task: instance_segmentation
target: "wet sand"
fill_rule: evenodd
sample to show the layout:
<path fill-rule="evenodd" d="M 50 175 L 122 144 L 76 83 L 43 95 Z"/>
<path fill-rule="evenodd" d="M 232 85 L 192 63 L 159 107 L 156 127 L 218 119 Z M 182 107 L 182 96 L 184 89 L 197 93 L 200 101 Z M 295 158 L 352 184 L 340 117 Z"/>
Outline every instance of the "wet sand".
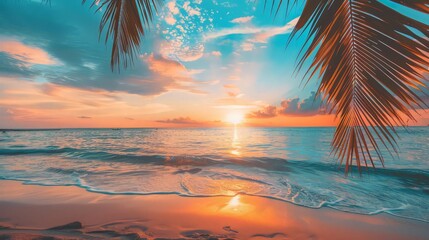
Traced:
<path fill-rule="evenodd" d="M 62 187 L 26 185 L 16 181 L 0 181 L 0 239 L 425 239 L 429 234 L 429 223 L 404 219 L 384 214 L 371 216 L 347 213 L 325 208 L 319 209 L 311 209 L 276 200 L 243 195 L 232 197 L 183 197 L 175 195 L 109 195 L 89 192 L 76 186 Z"/>

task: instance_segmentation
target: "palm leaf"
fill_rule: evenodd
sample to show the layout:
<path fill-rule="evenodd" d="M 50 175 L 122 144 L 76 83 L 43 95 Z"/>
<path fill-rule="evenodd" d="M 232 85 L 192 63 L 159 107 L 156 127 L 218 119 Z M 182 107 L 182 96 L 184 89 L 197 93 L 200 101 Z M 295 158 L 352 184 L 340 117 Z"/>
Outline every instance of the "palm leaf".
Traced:
<path fill-rule="evenodd" d="M 304 47 L 297 69 L 301 69 L 306 61 L 310 61 L 310 66 L 306 74 L 307 81 L 318 73 L 321 80 L 318 91 L 335 110 L 339 120 L 332 143 L 334 153 L 339 159 L 341 164 L 345 163 L 346 175 L 352 165 L 362 167 L 375 166 L 374 162 L 377 158 L 384 166 L 384 159 L 381 148 L 384 147 L 391 152 L 397 151 L 395 126 L 406 126 L 405 119 L 413 119 L 412 110 L 425 104 L 416 93 L 425 87 L 423 74 L 428 71 L 429 35 L 429 25 L 408 17 L 377 1 L 357 0 L 307 0 L 303 12 L 291 36 L 293 37 L 299 32 L 309 31 L 308 42 Z M 429 13 L 428 0 L 413 1 L 391 0 L 424 13 Z M 280 0 L 279 5 L 285 2 Z"/>
<path fill-rule="evenodd" d="M 391 0 L 394 2 L 399 3 L 403 5 L 414 9 L 425 13 L 429 13 L 429 2 L 425 0 Z"/>
<path fill-rule="evenodd" d="M 112 71 L 116 65 L 120 70 L 120 63 L 125 68 L 131 63 L 138 52 L 141 44 L 141 39 L 149 28 L 158 6 L 162 0 L 92 0 L 91 7 L 98 5 L 96 11 L 103 11 L 103 14 L 99 28 L 100 36 L 106 26 L 107 28 L 105 38 L 105 42 L 107 42 L 109 38 L 112 38 L 111 63 Z M 85 4 L 86 0 L 81 1 Z"/>

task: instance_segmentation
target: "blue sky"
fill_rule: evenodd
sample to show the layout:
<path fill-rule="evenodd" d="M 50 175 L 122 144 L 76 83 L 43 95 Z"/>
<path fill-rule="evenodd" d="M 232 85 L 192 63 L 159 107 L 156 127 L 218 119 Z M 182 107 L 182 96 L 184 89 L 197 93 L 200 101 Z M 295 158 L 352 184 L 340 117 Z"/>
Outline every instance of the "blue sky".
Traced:
<path fill-rule="evenodd" d="M 285 117 L 274 121 L 280 125 L 298 121 L 297 114 L 306 117 L 325 114 L 319 109 L 320 99 L 313 102 L 317 79 L 305 87 L 301 86 L 301 76 L 293 73 L 299 50 L 306 38 L 305 34 L 295 39 L 286 47 L 289 35 L 302 9 L 302 5 L 295 6 L 286 17 L 282 14 L 274 18 L 267 8 L 264 12 L 263 1 L 170 0 L 162 7 L 149 32 L 144 38 L 140 53 L 133 65 L 119 73 L 110 69 L 110 54 L 111 42 L 104 44 L 103 40 L 99 41 L 98 27 L 102 13 L 89 8 L 89 4 L 82 6 L 80 1 L 51 0 L 51 5 L 41 4 L 39 0 L 27 1 L 0 1 L 0 112 L 4 121 L 0 127 L 82 127 L 105 126 L 158 126 L 163 122 L 182 124 L 210 124 L 226 121 L 229 115 L 234 114 L 242 116 L 269 106 L 284 106 Z"/>

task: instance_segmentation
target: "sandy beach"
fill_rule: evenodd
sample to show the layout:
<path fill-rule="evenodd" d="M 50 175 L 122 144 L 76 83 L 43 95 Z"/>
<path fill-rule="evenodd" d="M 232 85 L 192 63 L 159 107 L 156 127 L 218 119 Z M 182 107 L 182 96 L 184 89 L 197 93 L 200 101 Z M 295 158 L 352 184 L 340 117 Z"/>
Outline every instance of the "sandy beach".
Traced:
<path fill-rule="evenodd" d="M 234 197 L 183 197 L 175 195 L 109 195 L 89 192 L 74 186 L 44 186 L 26 185 L 16 181 L 0 181 L 0 239 L 198 239 L 425 239 L 429 233 L 427 223 L 381 214 L 372 216 L 346 213 L 325 208 L 319 209 L 311 209 L 280 201 L 265 198 L 241 195 Z"/>

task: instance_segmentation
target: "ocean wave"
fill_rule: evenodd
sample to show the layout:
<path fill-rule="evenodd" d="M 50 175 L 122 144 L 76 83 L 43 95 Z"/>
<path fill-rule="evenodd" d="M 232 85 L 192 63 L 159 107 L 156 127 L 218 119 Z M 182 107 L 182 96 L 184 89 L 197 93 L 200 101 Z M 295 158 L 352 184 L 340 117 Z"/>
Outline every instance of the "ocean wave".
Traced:
<path fill-rule="evenodd" d="M 429 222 L 429 210 L 427 206 L 429 199 L 429 168 L 427 158 L 429 130 L 420 129 L 404 134 L 400 144 L 402 151 L 399 159 L 386 159 L 387 168 L 365 169 L 360 173 L 355 167 L 347 177 L 329 155 L 329 144 L 331 129 L 243 129 L 238 139 L 228 129 L 154 130 L 145 129 L 116 131 L 100 130 L 70 130 L 58 132 L 22 132 L 10 133 L 6 141 L 0 142 L 0 179 L 6 179 L 23 181 L 28 184 L 74 186 L 102 194 L 174 194 L 191 197 L 210 196 L 233 196 L 237 194 L 244 194 L 275 199 L 311 208 L 329 207 L 340 211 L 362 214 L 376 214 L 385 213 Z"/>
<path fill-rule="evenodd" d="M 78 151 L 77 149 L 71 148 L 40 148 L 36 149 L 30 148 L 23 148 L 26 146 L 20 146 L 18 149 L 15 145 L 14 148 L 0 149 L 0 156 L 9 156 L 18 155 L 39 154 L 57 154 Z"/>
<path fill-rule="evenodd" d="M 219 156 L 147 156 L 99 152 L 91 153 L 67 149 L 49 149 L 50 153 L 54 152 L 63 157 L 62 161 L 67 161 L 66 167 L 62 167 L 61 163 L 39 169 L 30 168 L 16 171 L 4 169 L 4 161 L 0 167 L 1 179 L 21 180 L 28 184 L 76 186 L 94 192 L 105 194 L 145 195 L 152 194 L 173 194 L 192 197 L 229 196 L 240 194 L 271 198 L 311 208 L 329 207 L 341 211 L 370 215 L 384 213 L 429 222 L 429 212 L 424 204 L 429 195 L 429 171 L 412 169 L 378 169 L 366 174 L 345 178 L 334 164 L 288 160 L 276 158 L 227 158 Z M 42 160 L 50 156 L 58 161 L 62 158 L 48 155 L 39 156 Z M 85 158 L 81 166 L 76 161 Z M 125 169 L 115 168 L 121 165 Z M 13 154 L 11 156 L 19 157 L 19 155 Z M 411 203 L 405 206 L 403 202 Z M 125 161 L 128 165 L 123 165 Z"/>
<path fill-rule="evenodd" d="M 80 159 L 110 162 L 119 162 L 140 165 L 148 164 L 153 165 L 176 167 L 196 167 L 191 169 L 179 169 L 172 174 L 178 174 L 189 173 L 194 174 L 200 172 L 203 167 L 208 167 L 221 165 L 226 166 L 228 165 L 246 168 L 257 168 L 276 173 L 276 172 L 287 173 L 285 172 L 304 173 L 329 172 L 339 174 L 338 164 L 329 163 L 293 160 L 280 158 L 258 157 L 229 157 L 213 155 L 201 155 L 197 156 L 187 155 L 168 156 L 162 155 L 144 155 L 124 153 L 114 153 L 103 151 L 97 151 L 73 148 L 60 148 L 56 146 L 49 146 L 45 148 L 35 149 L 26 148 L 23 144 L 22 146 L 5 149 L 0 149 L 0 156 L 33 155 L 57 155 L 72 159 Z M 374 169 L 372 168 L 364 169 L 360 173 L 362 178 L 367 175 L 376 176 L 386 176 L 401 179 L 406 184 L 412 187 L 419 186 L 429 188 L 429 170 L 398 168 L 380 168 Z M 350 172 L 359 173 L 358 167 L 352 167 Z"/>

